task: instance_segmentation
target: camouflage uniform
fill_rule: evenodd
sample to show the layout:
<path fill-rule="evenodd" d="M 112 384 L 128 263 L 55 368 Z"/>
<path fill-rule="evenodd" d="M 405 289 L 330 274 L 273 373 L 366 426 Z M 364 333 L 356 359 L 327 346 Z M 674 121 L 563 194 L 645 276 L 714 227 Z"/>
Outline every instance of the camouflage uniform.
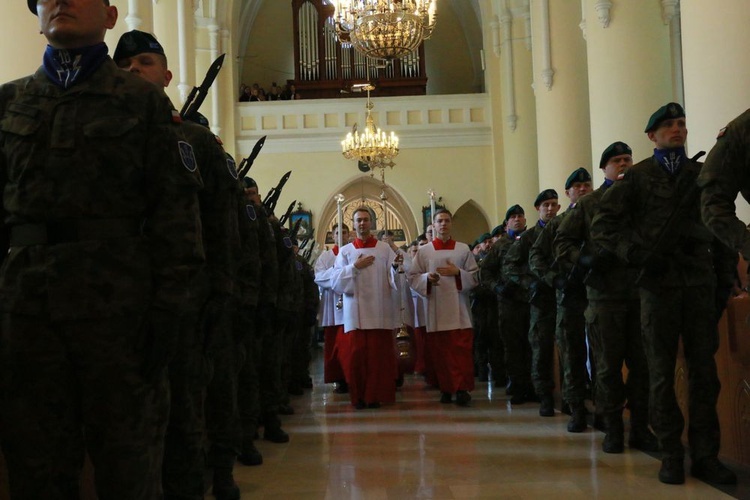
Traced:
<path fill-rule="evenodd" d="M 702 218 L 707 227 L 726 245 L 737 252 L 741 252 L 745 260 L 750 260 L 750 235 L 745 224 L 738 219 L 735 212 L 735 201 L 739 192 L 745 200 L 750 200 L 750 109 L 728 124 L 721 132 L 714 147 L 709 154 L 699 176 L 699 184 L 702 188 Z"/>
<path fill-rule="evenodd" d="M 604 184 L 595 191 L 581 199 L 560 226 L 556 240 L 558 259 L 562 266 L 576 275 L 573 279 L 586 274 L 586 293 L 589 303 L 585 313 L 596 366 L 595 395 L 597 413 L 603 414 L 607 428 L 610 423 L 620 428 L 622 419 L 621 414 L 626 402 L 631 412 L 631 439 L 639 432 L 646 433 L 648 424 L 648 368 L 641 335 L 639 294 L 635 282 L 636 272 L 613 258 L 604 268 L 584 269 L 580 262 L 583 248 L 585 254 L 589 256 L 598 254 L 596 245 L 592 242 L 590 232 L 592 219 L 597 212 L 601 198 L 608 187 Z M 622 371 L 623 361 L 628 369 L 627 381 L 623 382 Z"/>
<path fill-rule="evenodd" d="M 583 283 L 567 283 L 564 288 L 561 281 L 566 279 L 567 275 L 556 262 L 553 243 L 560 226 L 574 209 L 570 208 L 549 222 L 536 240 L 529 252 L 529 266 L 531 271 L 551 288 L 556 288 L 557 308 L 555 337 L 558 345 L 562 370 L 562 397 L 572 408 L 582 406 L 584 401 L 588 396 L 588 374 L 586 370 L 587 352 L 584 312 L 587 302 Z"/>
<path fill-rule="evenodd" d="M 295 265 L 302 282 L 302 306 L 298 313 L 300 320 L 300 324 L 296 338 L 292 346 L 290 362 L 291 366 L 291 386 L 309 387 L 310 379 L 309 367 L 311 360 L 312 329 L 317 323 L 317 313 L 320 301 L 320 295 L 319 290 L 314 280 L 315 273 L 312 267 L 302 256 L 297 255 Z"/>
<path fill-rule="evenodd" d="M 279 361 L 280 367 L 280 383 L 279 398 L 280 410 L 285 413 L 290 413 L 290 403 L 288 390 L 290 385 L 290 351 L 295 341 L 300 322 L 299 310 L 303 307 L 303 290 L 302 279 L 296 268 L 296 260 L 289 231 L 280 227 L 279 223 L 274 223 L 277 240 L 277 254 L 279 266 L 279 292 L 277 304 L 277 313 L 275 321 L 275 331 L 280 339 Z"/>
<path fill-rule="evenodd" d="M 181 141 L 168 99 L 150 83 L 119 70 L 109 57 L 84 80 L 65 90 L 50 82 L 41 67 L 34 75 L 0 86 L 0 177 L 4 223 L 11 228 L 10 249 L 0 275 L 2 322 L 0 345 L 0 431 L 8 465 L 12 498 L 77 498 L 83 455 L 87 450 L 96 469 L 96 487 L 101 498 L 160 498 L 161 468 L 168 404 L 166 365 L 177 340 L 179 318 L 187 301 L 189 280 L 203 260 L 196 192 L 201 185 L 189 144 Z"/>
<path fill-rule="evenodd" d="M 181 320 L 181 335 L 175 355 L 169 365 L 170 399 L 170 417 L 166 437 L 163 484 L 165 495 L 172 497 L 202 499 L 204 491 L 203 478 L 204 465 L 203 436 L 205 425 L 204 404 L 209 377 L 208 358 L 215 358 L 226 328 L 225 309 L 232 290 L 232 265 L 229 249 L 230 233 L 236 230 L 236 216 L 233 228 L 231 215 L 235 211 L 234 202 L 237 184 L 233 161 L 229 163 L 218 138 L 206 128 L 187 120 L 183 125 L 184 134 L 193 147 L 204 187 L 198 194 L 201 213 L 202 233 L 206 257 L 206 265 L 193 282 L 188 310 Z M 219 371 L 224 365 L 219 358 L 215 366 Z"/>
<path fill-rule="evenodd" d="M 714 258 L 727 254 L 701 221 L 698 201 L 687 203 L 677 219 L 668 220 L 688 193 L 693 194 L 700 164 L 687 159 L 676 174 L 669 174 L 658 162 L 654 156 L 635 165 L 602 196 L 598 212 L 592 221 L 591 234 L 593 241 L 632 266 L 643 269 L 638 278 L 641 308 L 641 326 L 650 376 L 651 421 L 666 458 L 678 460 L 685 455 L 681 439 L 685 421 L 676 400 L 674 381 L 678 342 L 682 336 L 684 352 L 689 368 L 689 431 L 690 452 L 694 464 L 706 458 L 715 458 L 719 450 L 719 425 L 716 406 L 720 386 L 714 357 L 718 344 L 714 302 L 706 297 L 713 297 L 718 275 L 725 281 L 728 269 L 734 266 L 730 259 L 717 259 L 723 268 L 714 267 Z M 661 232 L 668 222 L 677 225 L 665 233 Z M 666 233 L 670 241 L 661 240 Z"/>
<path fill-rule="evenodd" d="M 475 364 L 475 370 L 481 381 L 486 379 L 489 365 L 495 387 L 505 387 L 506 381 L 505 365 L 503 357 L 503 347 L 499 329 L 499 322 L 498 301 L 496 295 L 488 285 L 479 280 L 478 286 L 471 291 L 471 307 L 475 336 L 474 356 Z M 481 280 L 481 268 L 484 264 L 485 258 L 478 262 L 480 269 L 479 276 Z"/>
<path fill-rule="evenodd" d="M 554 289 L 531 273 L 529 265 L 529 251 L 544 228 L 539 221 L 534 227 L 524 232 L 516 242 L 509 249 L 503 262 L 503 273 L 508 279 L 518 285 L 529 304 L 530 316 L 530 322 L 528 332 L 528 338 L 531 348 L 531 379 L 535 393 L 541 398 L 550 397 L 554 388 L 554 380 L 552 374 L 553 365 L 556 307 Z"/>
<path fill-rule="evenodd" d="M 509 234 L 505 234 L 495 242 L 480 268 L 480 280 L 493 290 L 497 297 L 499 317 L 499 330 L 504 348 L 504 360 L 511 391 L 518 392 L 518 397 L 523 397 L 529 388 L 530 368 L 530 348 L 528 340 L 529 322 L 529 306 L 524 293 L 502 273 L 503 263 L 507 253 L 516 239 Z"/>

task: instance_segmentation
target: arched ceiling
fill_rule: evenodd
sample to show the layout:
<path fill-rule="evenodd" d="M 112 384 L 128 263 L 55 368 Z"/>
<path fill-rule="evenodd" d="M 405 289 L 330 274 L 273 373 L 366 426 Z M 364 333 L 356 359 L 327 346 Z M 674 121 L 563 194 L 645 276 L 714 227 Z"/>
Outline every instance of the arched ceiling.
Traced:
<path fill-rule="evenodd" d="M 290 1 L 288 0 L 201 0 L 216 4 L 217 17 L 221 25 L 229 27 L 232 37 L 232 47 L 235 54 L 240 55 L 245 53 L 257 14 L 264 2 Z M 482 14 L 478 0 L 438 0 L 438 16 L 440 15 L 440 10 L 447 6 L 454 12 L 463 28 L 464 35 L 471 50 L 476 75 L 481 72 L 481 62 L 479 58 L 479 51 L 483 47 L 482 30 L 483 23 L 481 18 Z M 239 74 L 242 74 L 242 59 L 240 58 Z M 439 29 L 440 18 L 438 17 L 437 29 Z"/>

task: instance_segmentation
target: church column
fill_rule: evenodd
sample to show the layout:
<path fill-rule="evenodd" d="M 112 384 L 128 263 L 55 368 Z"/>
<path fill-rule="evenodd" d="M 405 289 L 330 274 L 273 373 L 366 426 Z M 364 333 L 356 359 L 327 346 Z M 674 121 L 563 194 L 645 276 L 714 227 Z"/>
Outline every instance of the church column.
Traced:
<path fill-rule="evenodd" d="M 528 211 L 533 209 L 533 201 L 538 191 L 539 182 L 537 167 L 536 116 L 532 82 L 531 38 L 529 19 L 529 1 L 523 1 L 520 8 L 511 10 L 511 2 L 503 2 L 503 7 L 499 14 L 500 28 L 502 40 L 501 53 L 503 80 L 503 119 L 502 123 L 504 151 L 505 207 L 499 207 L 502 217 L 507 207 L 514 204 L 520 204 Z"/>
<path fill-rule="evenodd" d="M 735 117 L 750 107 L 750 60 L 747 53 L 750 43 L 750 32 L 747 28 L 748 12 L 748 0 L 724 0 L 719 4 L 697 0 L 682 0 L 679 5 L 682 24 L 682 46 L 684 57 L 684 76 L 685 104 L 689 134 L 690 151 L 708 150 L 713 146 L 718 130 Z"/>
<path fill-rule="evenodd" d="M 539 189 L 555 188 L 560 195 L 561 204 L 565 205 L 564 183 L 570 172 L 582 166 L 590 171 L 591 139 L 589 116 L 586 46 L 578 26 L 581 12 L 580 3 L 567 0 L 534 0 L 531 5 L 534 70 L 533 74 L 536 110 Z"/>
<path fill-rule="evenodd" d="M 652 154 L 652 144 L 643 131 L 650 115 L 662 105 L 676 99 L 673 87 L 670 29 L 663 21 L 661 3 L 653 0 L 583 0 L 587 45 L 592 164 L 594 168 L 595 185 L 604 179 L 597 165 L 602 152 L 612 142 L 621 140 L 631 145 L 636 162 Z"/>

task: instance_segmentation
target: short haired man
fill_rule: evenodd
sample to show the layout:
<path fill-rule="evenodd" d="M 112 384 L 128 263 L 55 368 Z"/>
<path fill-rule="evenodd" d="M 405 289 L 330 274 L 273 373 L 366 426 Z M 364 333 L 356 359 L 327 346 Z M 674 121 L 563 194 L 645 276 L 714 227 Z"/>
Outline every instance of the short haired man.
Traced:
<path fill-rule="evenodd" d="M 554 416 L 554 402 L 552 392 L 555 384 L 552 375 L 556 308 L 554 290 L 532 273 L 529 268 L 529 251 L 545 227 L 557 214 L 560 208 L 557 191 L 550 189 L 546 189 L 539 193 L 534 203 L 539 218 L 534 226 L 523 233 L 520 237 L 510 248 L 503 262 L 503 273 L 507 280 L 519 287 L 520 297 L 526 300 L 529 305 L 529 318 L 528 341 L 531 347 L 531 379 L 535 396 L 528 387 L 526 399 L 540 399 L 540 416 Z"/>
<path fill-rule="evenodd" d="M 478 267 L 467 245 L 451 239 L 452 215 L 447 209 L 436 210 L 433 220 L 436 235 L 431 243 L 420 248 L 409 272 L 409 280 L 412 288 L 427 300 L 427 319 L 425 345 L 435 370 L 442 403 L 450 403 L 454 394 L 458 406 L 468 406 L 471 398 L 469 391 L 474 389 L 473 334 L 469 304 L 469 294 L 476 285 L 476 272 Z"/>
<path fill-rule="evenodd" d="M 688 367 L 688 387 L 690 403 L 689 435 L 692 475 L 712 483 L 729 484 L 736 482 L 736 475 L 718 460 L 720 431 L 716 405 L 720 387 L 714 356 L 718 347 L 717 312 L 713 297 L 717 283 L 733 282 L 736 255 L 718 243 L 702 223 L 696 181 L 701 165 L 687 156 L 685 150 L 687 131 L 685 113 L 681 105 L 671 102 L 652 114 L 644 131 L 655 145 L 654 155 L 628 169 L 623 178 L 605 192 L 591 227 L 592 240 L 616 257 L 641 270 L 638 279 L 642 322 L 641 327 L 650 377 L 651 424 L 664 451 L 659 480 L 670 485 L 684 483 L 684 449 L 681 439 L 684 427 L 684 419 L 676 399 L 674 374 L 679 338 L 683 339 L 683 351 Z"/>
<path fill-rule="evenodd" d="M 648 370 L 640 332 L 640 303 L 635 283 L 636 273 L 615 259 L 606 260 L 599 258 L 599 250 L 590 238 L 590 227 L 604 192 L 622 177 L 633 164 L 631 147 L 617 140 L 602 152 L 600 163 L 605 179 L 602 185 L 589 196 L 583 197 L 560 225 L 555 242 L 558 261 L 572 281 L 568 286 L 572 286 L 586 278 L 586 296 L 588 300 L 588 332 L 596 373 L 595 394 L 596 410 L 606 432 L 602 447 L 604 453 L 621 453 L 624 449 L 624 426 L 622 413 L 626 402 L 630 411 L 630 434 L 628 443 L 631 448 L 658 452 L 658 443 L 648 428 Z M 623 362 L 629 370 L 625 381 L 622 376 Z"/>
<path fill-rule="evenodd" d="M 0 287 L 3 326 L 0 351 L 0 437 L 8 466 L 11 498 L 77 498 L 80 472 L 86 450 L 96 468 L 96 491 L 101 498 L 159 498 L 161 494 L 161 462 L 169 401 L 165 369 L 178 337 L 177 325 L 188 296 L 187 283 L 203 261 L 196 194 L 200 184 L 192 148 L 176 125 L 168 98 L 150 84 L 120 71 L 108 56 L 104 36 L 116 23 L 118 9 L 101 0 L 62 2 L 28 0 L 29 9 L 39 17 L 41 31 L 48 43 L 42 67 L 33 75 L 0 86 L 0 114 L 3 124 L 0 165 L 4 220 L 10 230 L 10 250 L 5 259 Z"/>
<path fill-rule="evenodd" d="M 480 283 L 493 291 L 497 298 L 499 323 L 500 327 L 497 331 L 493 330 L 488 338 L 489 360 L 495 387 L 506 386 L 506 380 L 501 378 L 503 374 L 507 374 L 506 395 L 511 396 L 511 404 L 519 404 L 525 401 L 529 386 L 530 358 L 528 339 L 529 318 L 528 305 L 524 298 L 519 296 L 517 288 L 502 273 L 503 262 L 510 247 L 526 230 L 525 210 L 517 204 L 508 208 L 505 214 L 504 225 L 507 229 L 492 246 L 484 260 L 480 269 Z"/>
<path fill-rule="evenodd" d="M 342 363 L 349 358 L 343 354 L 347 351 L 346 345 L 348 337 L 344 336 L 343 329 L 343 304 L 341 296 L 333 291 L 331 287 L 331 279 L 333 275 L 335 260 L 340 250 L 338 243 L 347 244 L 349 236 L 349 228 L 343 223 L 340 227 L 337 222 L 332 228 L 332 233 L 335 244 L 331 249 L 324 252 L 317 258 L 314 268 L 315 272 L 315 280 L 321 291 L 319 318 L 320 325 L 324 330 L 324 383 L 336 383 L 334 392 L 342 394 L 349 392 Z"/>
<path fill-rule="evenodd" d="M 566 277 L 555 260 L 553 244 L 560 224 L 568 217 L 579 200 L 592 190 L 591 174 L 582 166 L 571 173 L 565 181 L 565 192 L 569 199 L 569 205 L 566 211 L 552 219 L 544 228 L 529 251 L 529 269 L 547 286 L 556 290 L 557 302 L 555 339 L 558 345 L 563 378 L 561 385 L 563 399 L 570 409 L 571 417 L 567 427 L 568 432 L 581 432 L 586 429 L 586 410 L 584 404 L 590 379 L 586 371 L 587 351 L 584 312 L 586 304 L 585 289 L 581 283 L 561 283 Z"/>
<path fill-rule="evenodd" d="M 353 212 L 353 223 L 356 234 L 355 240 L 341 249 L 335 261 L 335 275 L 332 281 L 332 287 L 335 292 L 343 295 L 344 333 L 351 336 L 349 358 L 345 375 L 348 383 L 351 403 L 358 409 L 377 408 L 383 403 L 395 403 L 396 380 L 398 375 L 392 330 L 397 326 L 391 291 L 396 288 L 393 274 L 393 265 L 396 255 L 386 243 L 377 240 L 371 233 L 372 222 L 369 209 L 361 207 Z"/>

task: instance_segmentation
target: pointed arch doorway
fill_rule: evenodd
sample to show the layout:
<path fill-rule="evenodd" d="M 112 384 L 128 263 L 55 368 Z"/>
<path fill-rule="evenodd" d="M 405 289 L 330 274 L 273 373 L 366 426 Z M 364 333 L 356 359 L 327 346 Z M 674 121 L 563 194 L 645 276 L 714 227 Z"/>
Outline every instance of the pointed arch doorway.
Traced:
<path fill-rule="evenodd" d="M 384 185 L 380 180 L 367 176 L 361 176 L 352 179 L 329 194 L 328 200 L 322 209 L 316 228 L 316 241 L 322 249 L 326 244 L 326 236 L 331 230 L 332 225 L 337 222 L 337 206 L 335 198 L 339 193 L 345 197 L 342 206 L 344 223 L 351 229 L 352 225 L 352 216 L 355 209 L 361 206 L 367 206 L 374 217 L 373 232 L 376 233 L 386 227 L 394 232 L 395 242 L 399 246 L 414 240 L 418 234 L 417 229 L 417 222 L 407 202 L 394 186 L 388 184 Z M 384 191 L 387 199 L 385 214 L 381 197 Z M 329 238 L 329 247 L 333 244 Z"/>

